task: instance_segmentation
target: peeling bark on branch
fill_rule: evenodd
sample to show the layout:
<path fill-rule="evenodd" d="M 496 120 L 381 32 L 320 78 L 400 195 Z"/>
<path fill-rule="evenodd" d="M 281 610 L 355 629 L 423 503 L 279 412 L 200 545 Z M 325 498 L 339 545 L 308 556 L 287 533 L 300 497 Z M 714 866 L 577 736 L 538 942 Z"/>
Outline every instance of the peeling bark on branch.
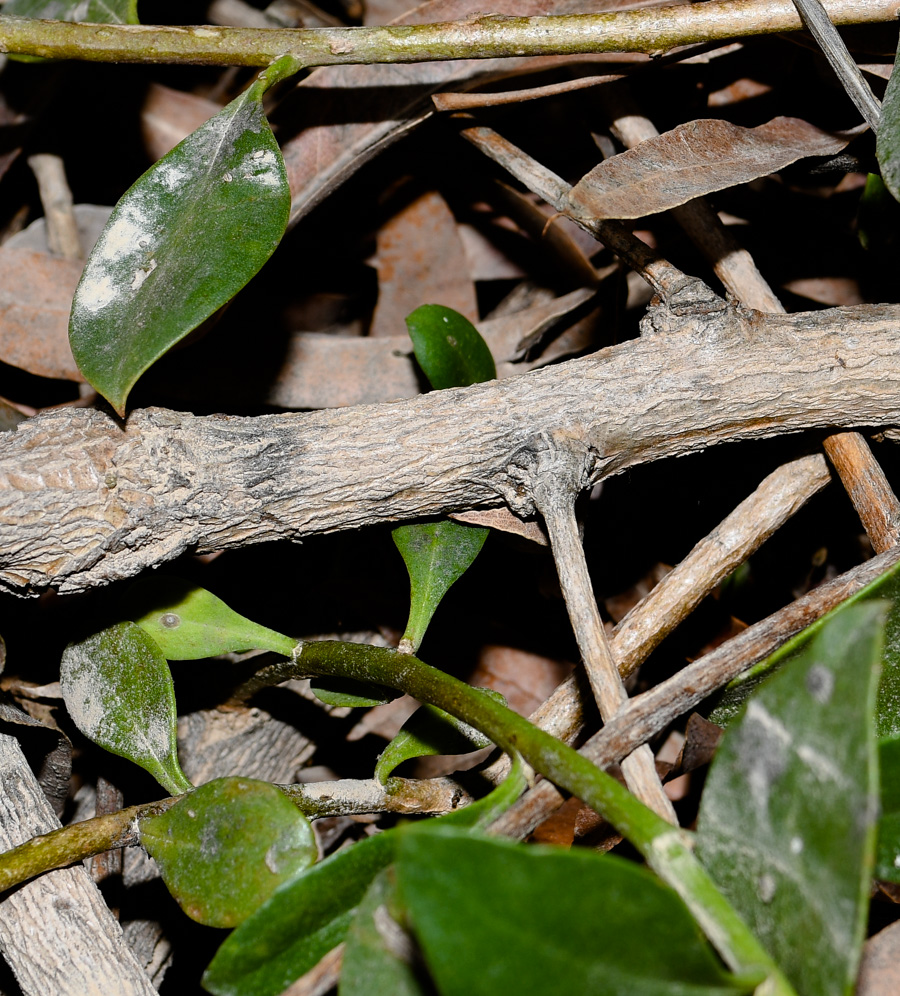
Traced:
<path fill-rule="evenodd" d="M 683 454 L 729 440 L 766 437 L 813 427 L 882 427 L 900 424 L 900 306 L 867 306 L 793 315 L 767 315 L 730 308 L 684 317 L 660 305 L 644 319 L 644 336 L 587 357 L 523 376 L 383 405 L 251 418 L 188 415 L 155 408 L 132 413 L 124 427 L 111 416 L 94 410 L 68 409 L 40 415 L 0 439 L 0 590 L 30 595 L 50 586 L 69 593 L 130 576 L 188 550 L 207 551 L 496 505 L 517 496 L 516 468 L 538 432 L 568 435 L 596 454 L 588 483 L 662 457 Z"/>

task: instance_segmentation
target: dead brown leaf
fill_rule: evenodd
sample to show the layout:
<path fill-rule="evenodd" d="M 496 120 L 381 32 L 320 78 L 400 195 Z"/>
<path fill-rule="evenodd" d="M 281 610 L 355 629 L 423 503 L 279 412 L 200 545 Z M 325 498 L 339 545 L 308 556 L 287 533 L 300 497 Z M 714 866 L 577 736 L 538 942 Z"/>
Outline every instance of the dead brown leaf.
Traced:
<path fill-rule="evenodd" d="M 505 508 L 500 508 L 456 513 L 451 513 L 449 517 L 458 521 L 475 525 L 487 527 L 498 531 L 520 536 L 539 545 L 549 546 L 549 541 L 541 525 L 536 521 L 527 521 L 519 518 Z"/>
<path fill-rule="evenodd" d="M 674 208 L 700 196 L 769 175 L 804 157 L 833 155 L 843 149 L 858 132 L 828 133 L 798 118 L 778 117 L 756 128 L 745 128 L 723 120 L 701 119 L 686 123 L 602 162 L 587 174 L 571 191 L 570 200 L 576 211 L 598 219 L 634 219 Z"/>
<path fill-rule="evenodd" d="M 537 709 L 559 684 L 572 670 L 572 664 L 507 646 L 486 645 L 481 651 L 475 671 L 469 676 L 470 683 L 498 691 L 505 696 L 510 708 L 522 715 L 529 715 Z"/>
<path fill-rule="evenodd" d="M 173 89 L 154 82 L 150 84 L 141 113 L 141 130 L 148 156 L 154 161 L 161 158 L 183 139 L 221 109 L 221 105 L 198 95 Z"/>
<path fill-rule="evenodd" d="M 890 993 L 900 992 L 900 922 L 894 922 L 867 940 L 863 949 L 863 957 L 855 991 L 856 996 L 886 996 Z"/>
<path fill-rule="evenodd" d="M 423 303 L 437 303 L 454 309 L 472 321 L 478 319 L 478 306 L 474 284 L 469 274 L 466 254 L 454 216 L 443 197 L 436 191 L 427 191 L 411 200 L 380 229 L 377 238 L 377 249 L 373 261 L 378 273 L 378 298 L 369 333 L 374 337 L 395 336 L 405 330 L 405 317 Z"/>
<path fill-rule="evenodd" d="M 183 361 L 180 379 L 169 381 L 169 390 L 197 398 L 205 391 L 233 390 L 247 400 L 257 400 L 287 408 L 323 408 L 382 402 L 415 396 L 422 391 L 423 383 L 413 359 L 411 342 L 407 334 L 376 337 L 343 336 L 329 333 L 297 332 L 289 337 L 276 371 L 261 370 L 261 380 L 255 380 L 249 370 L 235 367 L 230 357 L 217 351 L 198 351 L 194 357 L 198 367 Z M 566 328 L 567 316 L 588 303 L 595 292 L 584 287 L 562 297 L 527 308 L 515 314 L 477 323 L 495 358 L 499 378 L 517 375 L 588 348 L 593 340 L 597 315 L 595 311 Z M 540 340 L 545 344 L 526 359 L 522 345 Z M 554 339 L 553 331 L 567 329 Z"/>
<path fill-rule="evenodd" d="M 83 382 L 84 378 L 76 365 L 68 343 L 68 321 L 73 295 L 83 268 L 83 262 L 52 257 L 48 253 L 5 246 L 0 249 L 0 360 L 40 376 Z"/>

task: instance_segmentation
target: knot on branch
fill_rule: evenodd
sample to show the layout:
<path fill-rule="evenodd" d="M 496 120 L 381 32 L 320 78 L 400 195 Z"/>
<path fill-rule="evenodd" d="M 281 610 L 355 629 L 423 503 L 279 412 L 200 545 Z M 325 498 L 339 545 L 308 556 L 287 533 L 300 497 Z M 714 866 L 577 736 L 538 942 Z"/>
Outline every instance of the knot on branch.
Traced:
<path fill-rule="evenodd" d="M 533 435 L 510 457 L 498 486 L 498 490 L 512 511 L 521 517 L 533 515 L 537 511 L 546 516 L 546 511 L 573 502 L 579 492 L 591 486 L 599 475 L 603 462 L 598 451 L 580 439 L 561 432 L 542 432 Z"/>
<path fill-rule="evenodd" d="M 639 324 L 642 337 L 688 332 L 698 340 L 713 343 L 732 341 L 745 335 L 744 326 L 748 313 L 730 304 L 710 290 L 704 282 L 691 278 L 664 302 L 655 302 L 647 311 Z"/>

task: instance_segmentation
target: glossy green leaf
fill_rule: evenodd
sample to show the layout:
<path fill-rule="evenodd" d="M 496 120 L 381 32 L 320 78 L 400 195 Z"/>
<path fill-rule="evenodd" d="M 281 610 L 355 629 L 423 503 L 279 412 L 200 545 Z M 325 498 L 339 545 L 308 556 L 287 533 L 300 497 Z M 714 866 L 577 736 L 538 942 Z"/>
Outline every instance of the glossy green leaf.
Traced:
<path fill-rule="evenodd" d="M 208 591 L 181 578 L 163 575 L 151 575 L 138 582 L 130 589 L 123 607 L 139 626 L 154 640 L 168 660 L 197 660 L 226 653 L 256 649 L 266 649 L 290 658 L 297 644 L 295 640 L 255 623 L 234 611 L 223 601 Z"/>
<path fill-rule="evenodd" d="M 317 859 L 317 844 L 309 821 L 274 785 L 252 779 L 233 777 L 218 779 L 199 787 L 163 814 L 143 819 L 140 825 L 141 842 L 157 863 L 167 887 L 189 917 L 211 927 L 236 927 L 272 896 L 276 889 L 307 869 Z"/>
<path fill-rule="evenodd" d="M 417 361 L 434 389 L 461 387 L 496 378 L 496 367 L 488 346 L 473 324 L 461 314 L 450 308 L 439 305 L 423 305 L 409 315 L 406 321 Z"/>
<path fill-rule="evenodd" d="M 120 24 L 137 24 L 137 0 L 7 0 L 2 9 L 4 15 L 76 22 Z"/>
<path fill-rule="evenodd" d="M 360 707 L 369 708 L 387 703 L 402 694 L 394 689 L 367 682 L 336 677 L 317 677 L 310 680 L 310 690 L 326 705 L 337 707 Z"/>
<path fill-rule="evenodd" d="M 295 980 L 315 966 L 323 956 L 343 941 L 354 913 L 374 878 L 393 861 L 399 829 L 391 829 L 334 854 L 279 890 L 223 943 L 202 980 L 205 988 L 217 996 L 276 996 Z M 484 829 L 509 808 L 528 786 L 529 769 L 517 755 L 507 776 L 487 797 L 439 818 L 434 822 L 463 829 Z"/>
<path fill-rule="evenodd" d="M 877 847 L 875 877 L 884 880 L 900 883 L 900 739 L 890 739 L 879 742 L 880 793 L 880 813 L 877 834 Z"/>
<path fill-rule="evenodd" d="M 450 520 L 401 526 L 393 530 L 392 537 L 405 562 L 410 578 L 410 615 L 403 638 L 413 654 L 418 650 L 433 615 L 444 596 L 451 586 L 471 565 L 483 546 L 489 531 L 485 528 L 470 526 Z"/>
<path fill-rule="evenodd" d="M 750 669 L 729 684 L 719 697 L 714 708 L 709 714 L 709 720 L 725 727 L 734 720 L 753 691 L 769 676 L 799 656 L 812 638 L 826 627 L 833 618 L 850 606 L 873 600 L 880 600 L 890 603 L 886 622 L 882 666 L 875 716 L 876 735 L 881 739 L 900 737 L 900 562 L 788 642 L 763 662 Z"/>
<path fill-rule="evenodd" d="M 270 67 L 247 90 L 150 168 L 122 197 L 90 255 L 74 297 L 69 330 L 73 355 L 86 379 L 123 415 L 127 397 L 138 378 L 159 358 L 242 288 L 270 257 L 285 232 L 291 199 L 282 156 L 263 112 L 262 98 L 268 87 L 298 70 L 299 61 L 287 55 Z"/>
<path fill-rule="evenodd" d="M 463 754 L 489 746 L 493 742 L 469 725 L 438 708 L 430 705 L 423 705 L 412 714 L 378 759 L 375 770 L 375 776 L 383 785 L 398 765 L 407 760 L 425 756 L 448 754 Z M 484 693 L 506 705 L 505 699 L 500 693 L 484 689 Z"/>
<path fill-rule="evenodd" d="M 895 199 L 900 200 L 900 68 L 900 57 L 896 61 L 887 86 L 882 104 L 881 117 L 877 135 L 876 152 L 883 180 Z"/>
<path fill-rule="evenodd" d="M 339 996 L 429 996 L 430 990 L 423 987 L 415 961 L 415 944 L 398 921 L 402 916 L 397 901 L 393 869 L 389 868 L 380 873 L 372 883 L 358 908 L 348 931 L 342 962 L 342 968 L 338 992 Z"/>
<path fill-rule="evenodd" d="M 396 867 L 399 895 L 441 996 L 495 996 L 499 993 L 514 993 L 518 996 L 558 996 L 561 992 L 597 996 L 661 996 L 738 993 L 752 991 L 727 975 L 679 898 L 646 870 L 622 859 L 583 850 L 525 846 L 494 838 L 476 837 L 436 822 L 404 831 L 397 849 Z"/>
<path fill-rule="evenodd" d="M 86 737 L 112 753 L 128 758 L 152 774 L 168 792 L 179 795 L 192 787 L 179 765 L 176 746 L 176 708 L 173 684 L 167 661 L 157 645 L 140 627 L 129 621 L 112 626 L 66 648 L 61 659 L 60 682 L 63 697 L 73 722 Z"/>
<path fill-rule="evenodd" d="M 697 843 L 698 857 L 798 991 L 826 996 L 852 992 L 863 939 L 874 853 L 878 776 L 873 724 L 885 607 L 876 601 L 846 607 L 830 619 L 787 666 L 756 691 L 740 718 L 727 731 L 707 780 L 701 804 Z"/>
<path fill-rule="evenodd" d="M 334 854 L 276 891 L 271 898 L 226 939 L 204 974 L 203 986 L 217 996 L 278 996 L 294 981 L 318 964 L 322 957 L 343 941 L 355 911 L 376 875 L 392 861 L 397 835 L 393 830 L 368 838 Z"/>

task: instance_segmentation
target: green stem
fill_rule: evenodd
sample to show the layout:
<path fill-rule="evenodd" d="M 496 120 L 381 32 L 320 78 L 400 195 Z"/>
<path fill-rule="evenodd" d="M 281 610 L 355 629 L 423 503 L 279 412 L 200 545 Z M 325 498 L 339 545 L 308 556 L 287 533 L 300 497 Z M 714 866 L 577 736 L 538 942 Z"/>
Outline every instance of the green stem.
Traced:
<path fill-rule="evenodd" d="M 440 708 L 482 731 L 506 752 L 518 752 L 536 770 L 595 809 L 638 849 L 652 869 L 679 894 L 732 971 L 742 976 L 762 972 L 769 978 L 770 994 L 790 995 L 793 991 L 777 967 L 693 855 L 691 835 L 672 826 L 633 797 L 624 787 L 582 755 L 483 693 L 409 655 L 385 648 L 327 641 L 304 644 L 294 652 L 293 676 L 339 676 L 387 685 Z M 274 665 L 273 676 L 284 678 L 284 665 Z"/>
<path fill-rule="evenodd" d="M 290 661 L 280 661 L 256 674 L 255 689 L 293 677 L 326 676 L 350 678 L 392 687 L 442 709 L 485 733 L 504 751 L 520 754 L 533 768 L 598 811 L 638 849 L 652 869 L 677 892 L 732 971 L 743 977 L 766 974 L 766 996 L 796 996 L 789 983 L 695 858 L 690 833 L 676 829 L 637 800 L 613 778 L 577 752 L 485 694 L 410 655 L 367 645 L 327 641 L 297 645 Z M 0 856 L 0 892 L 49 870 L 133 841 L 138 820 L 166 810 L 177 800 L 169 799 L 133 807 L 36 837 Z"/>
<path fill-rule="evenodd" d="M 163 813 L 185 796 L 179 795 L 154 802 L 127 808 L 65 826 L 33 838 L 0 854 L 0 894 L 45 872 L 64 867 L 110 850 L 140 844 L 139 824 L 142 819 Z M 377 812 L 393 812 L 403 814 L 443 814 L 471 804 L 471 800 L 458 784 L 450 779 L 411 779 L 394 777 L 383 786 L 374 779 L 278 785 L 279 789 L 310 819 Z"/>
<path fill-rule="evenodd" d="M 173 27 L 134 25 L 101 25 L 0 17 L 0 51 L 53 59 L 78 59 L 87 61 L 267 66 L 285 53 L 295 56 L 306 68 L 336 64 L 402 63 L 523 56 L 594 53 L 607 51 L 661 53 L 678 46 L 717 41 L 744 36 L 798 30 L 803 26 L 791 0 L 716 0 L 702 4 L 604 13 L 525 18 L 490 15 L 446 23 L 348 28 L 298 29 L 258 29 L 227 27 Z M 862 7 L 857 0 L 829 0 L 825 7 L 836 25 L 894 21 L 900 12 L 900 0 L 870 0 Z"/>
<path fill-rule="evenodd" d="M 35 837 L 0 855 L 0 893 L 47 871 L 63 867 L 115 848 L 137 843 L 136 828 L 138 820 L 164 812 L 181 797 L 173 797 L 161 801 L 132 807 L 57 829 Z"/>

